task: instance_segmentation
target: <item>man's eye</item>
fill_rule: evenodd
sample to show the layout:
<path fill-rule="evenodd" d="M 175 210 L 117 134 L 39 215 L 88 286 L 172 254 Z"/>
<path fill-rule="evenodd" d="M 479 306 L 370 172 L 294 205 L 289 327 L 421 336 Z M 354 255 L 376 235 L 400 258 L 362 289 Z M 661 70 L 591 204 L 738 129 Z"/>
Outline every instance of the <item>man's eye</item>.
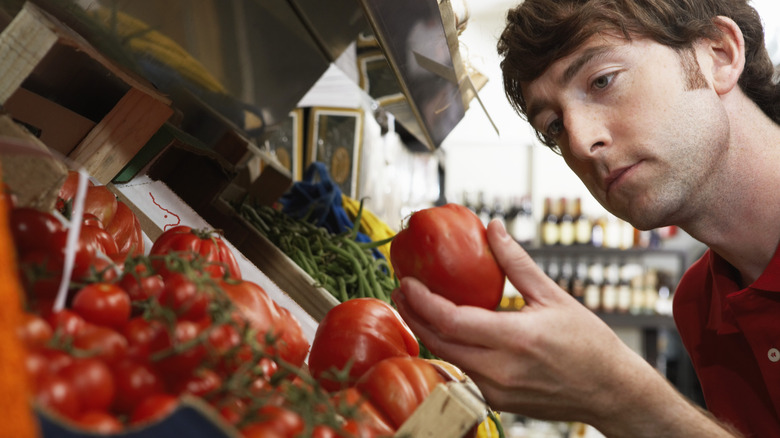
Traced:
<path fill-rule="evenodd" d="M 561 119 L 556 119 L 549 124 L 546 129 L 546 135 L 553 139 L 557 138 L 563 130 L 563 123 Z"/>
<path fill-rule="evenodd" d="M 599 89 L 603 89 L 607 87 L 615 76 L 615 73 L 610 73 L 598 77 L 592 82 L 593 87 Z"/>

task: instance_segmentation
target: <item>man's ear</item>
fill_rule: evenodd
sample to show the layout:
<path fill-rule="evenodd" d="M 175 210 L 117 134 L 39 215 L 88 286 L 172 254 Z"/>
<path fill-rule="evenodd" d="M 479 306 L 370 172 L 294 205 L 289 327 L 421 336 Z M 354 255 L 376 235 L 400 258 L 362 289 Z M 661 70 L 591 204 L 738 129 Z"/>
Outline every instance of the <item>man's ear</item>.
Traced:
<path fill-rule="evenodd" d="M 719 95 L 723 95 L 731 91 L 737 84 L 745 63 L 745 46 L 744 39 L 741 29 L 731 18 L 719 16 L 713 20 L 722 34 L 713 40 L 703 40 L 704 49 L 709 57 L 707 64 L 711 62 L 709 74 L 714 88 Z"/>

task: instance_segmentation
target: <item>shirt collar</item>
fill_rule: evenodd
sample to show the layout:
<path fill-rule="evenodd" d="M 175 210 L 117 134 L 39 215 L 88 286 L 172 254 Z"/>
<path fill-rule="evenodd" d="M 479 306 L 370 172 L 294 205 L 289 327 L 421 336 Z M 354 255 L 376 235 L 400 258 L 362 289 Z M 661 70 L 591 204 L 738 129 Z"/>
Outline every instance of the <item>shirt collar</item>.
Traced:
<path fill-rule="evenodd" d="M 773 292 L 780 292 L 780 246 L 778 246 L 771 260 L 758 279 L 748 287 L 742 288 L 740 284 L 740 274 L 731 264 L 713 251 L 708 249 L 710 272 L 713 279 L 711 295 L 710 311 L 707 328 L 716 331 L 720 334 L 733 333 L 738 331 L 737 322 L 730 308 L 729 301 L 753 290 L 761 290 Z"/>

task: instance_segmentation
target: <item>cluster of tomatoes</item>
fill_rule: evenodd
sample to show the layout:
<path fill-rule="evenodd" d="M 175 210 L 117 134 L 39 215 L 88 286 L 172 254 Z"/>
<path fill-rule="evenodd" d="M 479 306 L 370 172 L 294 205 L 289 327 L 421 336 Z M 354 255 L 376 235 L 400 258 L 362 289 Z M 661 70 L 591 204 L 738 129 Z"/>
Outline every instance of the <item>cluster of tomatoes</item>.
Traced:
<path fill-rule="evenodd" d="M 299 323 L 288 310 L 276 304 L 259 285 L 242 278 L 233 254 L 218 234 L 182 226 L 164 231 L 145 252 L 142 238 L 120 243 L 123 227 L 115 227 L 94 213 L 105 205 L 87 200 L 80 236 L 74 248 L 65 245 L 72 226 L 57 213 L 14 207 L 9 216 L 29 311 L 18 332 L 28 351 L 26 366 L 37 406 L 77 428 L 100 433 L 115 433 L 165 418 L 188 396 L 203 400 L 245 437 L 368 437 L 392 435 L 393 431 L 373 409 L 364 395 L 351 386 L 328 391 L 307 370 L 304 363 L 310 348 Z M 76 251 L 64 308 L 55 307 L 67 251 Z M 60 206 L 67 210 L 67 196 Z M 103 232 L 86 231 L 91 227 Z M 105 199 L 118 203 L 113 196 Z"/>

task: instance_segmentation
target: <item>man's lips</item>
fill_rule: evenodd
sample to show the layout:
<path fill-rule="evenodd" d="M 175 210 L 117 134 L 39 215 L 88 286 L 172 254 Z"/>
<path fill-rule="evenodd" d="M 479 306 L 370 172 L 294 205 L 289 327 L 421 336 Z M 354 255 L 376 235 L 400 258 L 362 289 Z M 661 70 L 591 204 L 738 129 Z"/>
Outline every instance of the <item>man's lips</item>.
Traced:
<path fill-rule="evenodd" d="M 604 180 L 604 184 L 605 192 L 608 193 L 615 187 L 619 184 L 622 179 L 624 175 L 636 166 L 636 164 L 632 165 L 619 168 L 609 173 L 609 174 Z"/>

